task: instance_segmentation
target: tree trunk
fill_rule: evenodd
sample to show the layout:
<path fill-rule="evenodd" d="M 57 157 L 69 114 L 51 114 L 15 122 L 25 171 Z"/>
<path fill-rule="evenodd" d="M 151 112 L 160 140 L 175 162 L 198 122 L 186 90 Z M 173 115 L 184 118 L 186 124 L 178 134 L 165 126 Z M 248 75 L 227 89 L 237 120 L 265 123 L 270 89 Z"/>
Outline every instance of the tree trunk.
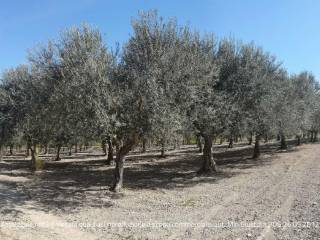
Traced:
<path fill-rule="evenodd" d="M 146 141 L 147 143 L 146 139 L 143 139 L 142 142 L 142 153 L 145 153 L 146 151 Z"/>
<path fill-rule="evenodd" d="M 283 149 L 281 150 L 287 149 L 287 147 L 286 138 L 284 134 L 281 134 L 281 140 L 280 149 Z"/>
<path fill-rule="evenodd" d="M 134 146 L 138 143 L 138 134 L 136 133 L 134 133 L 132 137 L 133 138 L 128 139 L 122 147 L 117 152 L 116 160 L 116 164 L 114 174 L 114 183 L 111 189 L 111 190 L 115 192 L 119 192 L 122 189 L 123 185 L 123 177 L 125 158 L 126 156 L 132 148 Z"/>
<path fill-rule="evenodd" d="M 123 185 L 123 175 L 124 169 L 125 155 L 118 153 L 116 157 L 116 165 L 114 173 L 114 184 L 111 190 L 115 192 L 119 192 L 122 189 Z"/>
<path fill-rule="evenodd" d="M 45 144 L 44 149 L 44 154 L 47 155 L 48 153 L 48 144 Z"/>
<path fill-rule="evenodd" d="M 229 140 L 229 143 L 228 148 L 233 148 L 233 142 L 234 140 L 232 136 L 231 136 Z"/>
<path fill-rule="evenodd" d="M 60 161 L 61 160 L 60 155 L 61 145 L 58 145 L 57 147 L 57 151 L 55 161 Z"/>
<path fill-rule="evenodd" d="M 218 144 L 222 145 L 223 143 L 223 137 L 220 137 L 220 143 Z"/>
<path fill-rule="evenodd" d="M 260 137 L 258 134 L 255 138 L 255 142 L 254 149 L 253 158 L 256 159 L 260 156 Z"/>
<path fill-rule="evenodd" d="M 203 151 L 203 146 L 201 140 L 201 136 L 199 135 L 197 135 L 197 145 L 199 149 L 199 153 L 202 153 Z"/>
<path fill-rule="evenodd" d="M 216 164 L 213 158 L 212 153 L 212 136 L 203 136 L 204 138 L 203 158 L 203 164 L 201 168 L 198 172 L 199 173 L 205 173 L 216 172 L 217 170 Z"/>
<path fill-rule="evenodd" d="M 166 158 L 165 153 L 165 140 L 162 140 L 161 145 L 161 152 L 160 157 L 164 158 L 165 156 Z"/>
<path fill-rule="evenodd" d="M 314 134 L 314 141 L 312 142 L 317 142 L 318 140 L 318 131 L 315 131 Z"/>
<path fill-rule="evenodd" d="M 115 150 L 117 154 L 120 150 L 120 143 L 118 139 L 114 139 Z"/>
<path fill-rule="evenodd" d="M 9 149 L 9 155 L 12 156 L 13 154 L 13 146 L 14 145 L 10 144 Z"/>
<path fill-rule="evenodd" d="M 252 145 L 253 139 L 253 135 L 251 132 L 250 135 L 248 139 L 248 145 Z"/>
<path fill-rule="evenodd" d="M 75 146 L 75 153 L 78 153 L 78 143 L 76 143 Z"/>
<path fill-rule="evenodd" d="M 68 155 L 71 156 L 72 154 L 72 145 L 71 145 L 68 150 L 69 150 Z"/>
<path fill-rule="evenodd" d="M 113 159 L 113 147 L 111 139 L 108 139 L 107 143 L 108 145 L 108 155 L 106 163 L 107 165 L 111 165 L 111 163 Z"/>
<path fill-rule="evenodd" d="M 36 162 L 38 158 L 38 148 L 37 144 L 34 144 L 33 147 L 34 148 L 30 147 L 31 155 L 31 168 L 32 170 L 36 170 Z"/>
<path fill-rule="evenodd" d="M 173 150 L 176 150 L 177 148 L 177 143 L 176 139 L 174 139 L 173 144 Z"/>
<path fill-rule="evenodd" d="M 27 146 L 26 157 L 29 157 L 30 155 L 30 151 L 31 145 L 29 141 L 27 141 Z"/>
<path fill-rule="evenodd" d="M 0 161 L 2 161 L 3 151 L 3 147 L 0 143 Z"/>
<path fill-rule="evenodd" d="M 300 146 L 301 144 L 301 136 L 299 135 L 296 136 L 297 140 L 297 146 Z"/>
<path fill-rule="evenodd" d="M 106 143 L 106 139 L 103 139 L 101 143 L 102 150 L 103 152 L 103 156 L 106 156 L 107 154 L 107 148 Z"/>

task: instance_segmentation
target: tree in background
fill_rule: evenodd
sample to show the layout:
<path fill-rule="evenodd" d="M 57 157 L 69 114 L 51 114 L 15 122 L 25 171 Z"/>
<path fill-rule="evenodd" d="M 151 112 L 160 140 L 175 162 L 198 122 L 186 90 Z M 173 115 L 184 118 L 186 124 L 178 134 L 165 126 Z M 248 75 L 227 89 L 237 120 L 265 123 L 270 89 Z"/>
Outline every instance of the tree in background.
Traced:
<path fill-rule="evenodd" d="M 54 146 L 57 150 L 56 160 L 60 160 L 60 148 L 67 146 L 71 152 L 72 147 L 90 143 L 101 143 L 104 155 L 109 154 L 105 164 L 111 164 L 115 148 L 115 170 L 112 190 L 117 191 L 122 188 L 125 159 L 128 153 L 141 142 L 145 148 L 147 142 L 159 143 L 162 157 L 169 145 L 177 146 L 181 135 L 185 138 L 185 143 L 191 143 L 196 135 L 202 151 L 202 140 L 204 144 L 200 173 L 216 172 L 216 166 L 212 153 L 213 139 L 229 139 L 230 148 L 236 138 L 247 136 L 251 143 L 255 135 L 254 159 L 259 157 L 261 137 L 266 139 L 280 135 L 281 148 L 286 148 L 286 138 L 296 136 L 299 144 L 303 136 L 309 135 L 311 142 L 316 141 L 319 130 L 320 106 L 319 87 L 311 73 L 303 72 L 298 75 L 289 76 L 274 57 L 252 43 L 246 44 L 229 39 L 218 40 L 212 35 L 202 35 L 186 26 L 179 26 L 175 19 L 164 20 L 154 11 L 139 14 L 141 15 L 132 21 L 133 33 L 121 51 L 112 52 L 106 47 L 98 30 L 85 25 L 64 31 L 56 41 L 50 41 L 45 45 L 32 50 L 28 57 L 28 63 L 9 70 L 4 73 L 0 85 L 0 147 L 9 146 L 9 154 L 15 145 L 25 144 L 31 152 L 31 167 L 36 170 L 41 162 L 38 158 L 39 146 Z"/>

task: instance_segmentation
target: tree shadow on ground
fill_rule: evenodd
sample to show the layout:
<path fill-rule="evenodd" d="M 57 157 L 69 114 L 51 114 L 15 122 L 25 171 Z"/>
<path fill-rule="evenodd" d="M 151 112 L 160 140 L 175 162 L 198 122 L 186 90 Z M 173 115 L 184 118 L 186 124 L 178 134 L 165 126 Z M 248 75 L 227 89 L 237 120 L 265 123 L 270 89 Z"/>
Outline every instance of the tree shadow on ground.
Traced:
<path fill-rule="evenodd" d="M 93 207 L 111 207 L 114 203 L 113 199 L 121 197 L 122 195 L 112 193 L 108 190 L 113 180 L 113 166 L 106 166 L 104 159 L 93 160 L 69 161 L 54 162 L 50 161 L 46 163 L 46 168 L 43 172 L 33 173 L 29 170 L 29 161 L 18 158 L 16 159 L 7 159 L 4 163 L 0 163 L 0 174 L 5 176 L 20 177 L 25 177 L 29 180 L 25 182 L 5 183 L 0 182 L 0 186 L 5 186 L 5 188 L 0 190 L 4 197 L 1 196 L 0 210 L 6 212 L 26 204 L 31 201 L 36 202 L 36 208 L 45 211 L 50 211 L 77 212 L 82 206 Z M 152 154 L 141 154 L 129 155 L 126 164 L 124 179 L 125 188 L 133 190 L 146 189 L 152 190 L 171 189 L 180 189 L 194 186 L 201 183 L 217 184 L 222 179 L 231 178 L 239 174 L 247 174 L 246 169 L 264 166 L 271 163 L 271 156 L 257 160 L 251 159 L 253 146 L 232 149 L 222 152 L 216 152 L 215 156 L 219 171 L 216 173 L 198 176 L 196 171 L 201 167 L 201 156 L 195 147 L 185 148 L 179 151 L 172 152 L 168 152 L 166 158 L 160 159 L 158 155 Z M 262 152 L 271 155 L 278 150 L 279 143 L 262 145 Z"/>
<path fill-rule="evenodd" d="M 14 218 L 18 217 L 21 213 L 21 211 L 16 208 L 16 207 L 24 204 L 29 198 L 28 196 L 21 192 L 17 191 L 17 184 L 13 182 L 2 180 L 0 182 L 0 211 L 1 221 L 5 220 L 4 216 L 9 216 L 10 218 Z"/>

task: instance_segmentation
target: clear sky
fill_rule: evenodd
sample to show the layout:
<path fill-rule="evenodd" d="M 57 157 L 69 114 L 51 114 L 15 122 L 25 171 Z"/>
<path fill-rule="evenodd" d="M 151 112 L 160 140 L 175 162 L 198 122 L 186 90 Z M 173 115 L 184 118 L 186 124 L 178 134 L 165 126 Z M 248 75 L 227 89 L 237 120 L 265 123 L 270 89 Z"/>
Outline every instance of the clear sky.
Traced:
<path fill-rule="evenodd" d="M 130 35 L 131 29 L 130 22 L 132 17 L 136 16 L 139 10 L 157 9 L 160 15 L 166 17 L 175 16 L 180 24 L 188 23 L 193 29 L 198 29 L 202 32 L 214 32 L 218 37 L 229 36 L 245 41 L 253 41 L 266 50 L 277 56 L 290 73 L 294 73 L 304 70 L 312 71 L 320 80 L 320 0 L 314 0 L 103 0 L 27 0 L 2 0 L 0 4 L 0 72 L 7 68 L 25 62 L 27 49 L 31 49 L 39 43 L 44 43 L 49 39 L 55 39 L 61 30 L 68 27 L 86 22 L 100 29 L 107 43 L 113 46 L 115 42 L 124 43 Z"/>

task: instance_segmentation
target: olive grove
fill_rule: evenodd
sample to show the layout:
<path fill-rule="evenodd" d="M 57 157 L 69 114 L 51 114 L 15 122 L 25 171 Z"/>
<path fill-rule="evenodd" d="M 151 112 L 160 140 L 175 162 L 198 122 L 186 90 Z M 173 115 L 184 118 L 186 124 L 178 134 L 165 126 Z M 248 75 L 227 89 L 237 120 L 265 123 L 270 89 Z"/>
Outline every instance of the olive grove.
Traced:
<path fill-rule="evenodd" d="M 210 34 L 203 35 L 187 26 L 180 26 L 175 19 L 163 19 L 154 11 L 139 14 L 132 22 L 133 32 L 126 43 L 116 52 L 106 46 L 99 31 L 85 24 L 62 32 L 59 38 L 29 52 L 27 64 L 9 69 L 2 74 L 0 85 L 0 146 L 2 155 L 5 147 L 9 147 L 11 154 L 14 146 L 24 146 L 31 155 L 31 169 L 38 170 L 40 145 L 47 153 L 48 145 L 55 149 L 56 156 L 53 160 L 59 161 L 62 146 L 77 151 L 80 147 L 94 142 L 101 144 L 104 155 L 109 155 L 105 164 L 110 164 L 114 158 L 115 164 L 113 190 L 118 191 L 122 189 L 125 160 L 128 153 L 142 143 L 145 152 L 146 142 L 150 141 L 160 147 L 161 155 L 165 157 L 165 149 L 182 139 L 184 132 L 191 132 L 200 144 L 203 140 L 202 166 L 198 173 L 214 172 L 217 170 L 212 151 L 214 139 L 228 139 L 230 148 L 236 138 L 249 139 L 250 145 L 254 137 L 253 158 L 259 158 L 261 140 L 280 138 L 279 147 L 285 150 L 287 138 L 297 138 L 297 144 L 307 140 L 315 142 L 320 128 L 320 97 L 319 86 L 312 73 L 304 72 L 290 76 L 276 58 L 253 43 L 244 43 L 229 39 L 218 39 Z"/>

